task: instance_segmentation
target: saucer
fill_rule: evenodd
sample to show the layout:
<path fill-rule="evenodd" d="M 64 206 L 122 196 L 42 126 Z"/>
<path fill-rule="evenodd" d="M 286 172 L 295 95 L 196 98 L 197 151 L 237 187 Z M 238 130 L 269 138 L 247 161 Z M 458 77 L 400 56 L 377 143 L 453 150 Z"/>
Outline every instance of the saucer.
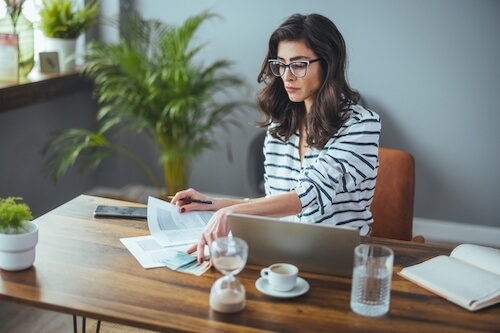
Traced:
<path fill-rule="evenodd" d="M 265 278 L 260 277 L 255 284 L 256 288 L 261 292 L 269 296 L 281 298 L 290 298 L 299 296 L 304 294 L 308 291 L 310 287 L 307 281 L 300 277 L 297 278 L 297 282 L 295 286 L 292 290 L 284 292 L 272 289 Z"/>

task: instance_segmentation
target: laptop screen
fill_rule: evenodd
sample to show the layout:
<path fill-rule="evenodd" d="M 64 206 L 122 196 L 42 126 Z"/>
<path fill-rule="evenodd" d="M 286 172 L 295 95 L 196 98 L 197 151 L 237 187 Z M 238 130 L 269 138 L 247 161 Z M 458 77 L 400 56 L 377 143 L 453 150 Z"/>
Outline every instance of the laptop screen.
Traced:
<path fill-rule="evenodd" d="M 266 266 L 278 262 L 287 262 L 298 266 L 301 271 L 352 277 L 354 249 L 360 242 L 360 237 L 358 229 L 320 224 L 307 224 L 285 221 L 275 218 L 238 214 L 228 214 L 228 221 L 232 235 L 243 239 L 248 243 L 249 247 L 248 263 Z"/>

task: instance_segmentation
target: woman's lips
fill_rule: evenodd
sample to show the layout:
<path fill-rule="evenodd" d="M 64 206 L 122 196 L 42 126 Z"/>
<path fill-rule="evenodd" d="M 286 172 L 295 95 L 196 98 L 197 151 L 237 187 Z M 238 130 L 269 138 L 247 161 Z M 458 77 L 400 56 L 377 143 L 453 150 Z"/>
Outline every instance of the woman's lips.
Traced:
<path fill-rule="evenodd" d="M 285 87 L 286 91 L 289 93 L 294 93 L 298 91 L 299 89 L 300 88 L 290 87 Z"/>

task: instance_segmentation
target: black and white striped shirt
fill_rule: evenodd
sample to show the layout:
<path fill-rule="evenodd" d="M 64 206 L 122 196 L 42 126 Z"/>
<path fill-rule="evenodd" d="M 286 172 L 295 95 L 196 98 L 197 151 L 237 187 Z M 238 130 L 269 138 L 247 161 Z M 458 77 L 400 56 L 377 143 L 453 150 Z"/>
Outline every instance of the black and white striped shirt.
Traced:
<path fill-rule="evenodd" d="M 265 182 L 266 196 L 274 195 L 288 192 L 292 189 L 296 191 L 302 204 L 302 211 L 295 216 L 287 217 L 285 219 L 306 223 L 324 223 L 334 225 L 344 225 L 359 228 L 362 235 L 367 234 L 370 230 L 369 225 L 373 220 L 370 208 L 374 193 L 378 166 L 378 148 L 381 124 L 378 114 L 359 105 L 352 105 L 349 110 L 349 116 L 341 128 L 332 137 L 321 150 L 310 148 L 306 151 L 302 165 L 299 154 L 299 132 L 295 133 L 287 142 L 272 137 L 268 131 L 264 144 L 265 166 Z"/>

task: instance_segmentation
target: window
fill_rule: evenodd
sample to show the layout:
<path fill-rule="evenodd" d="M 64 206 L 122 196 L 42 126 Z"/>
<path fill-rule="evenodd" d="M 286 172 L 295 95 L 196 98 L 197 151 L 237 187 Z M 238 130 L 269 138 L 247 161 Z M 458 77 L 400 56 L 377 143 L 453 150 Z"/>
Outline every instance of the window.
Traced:
<path fill-rule="evenodd" d="M 25 0 L 22 11 L 26 18 L 32 22 L 34 27 L 34 42 L 35 66 L 34 71 L 38 66 L 38 56 L 39 52 L 45 51 L 45 37 L 41 30 L 37 28 L 39 26 L 40 18 L 39 12 L 42 6 L 42 0 Z M 0 0 L 0 18 L 6 14 L 6 0 Z M 84 43 L 84 36 L 80 37 L 77 42 L 77 54 L 82 50 Z M 73 1 L 83 7 L 84 1 L 85 0 L 75 0 Z M 81 62 L 81 59 L 77 58 L 77 63 Z"/>

